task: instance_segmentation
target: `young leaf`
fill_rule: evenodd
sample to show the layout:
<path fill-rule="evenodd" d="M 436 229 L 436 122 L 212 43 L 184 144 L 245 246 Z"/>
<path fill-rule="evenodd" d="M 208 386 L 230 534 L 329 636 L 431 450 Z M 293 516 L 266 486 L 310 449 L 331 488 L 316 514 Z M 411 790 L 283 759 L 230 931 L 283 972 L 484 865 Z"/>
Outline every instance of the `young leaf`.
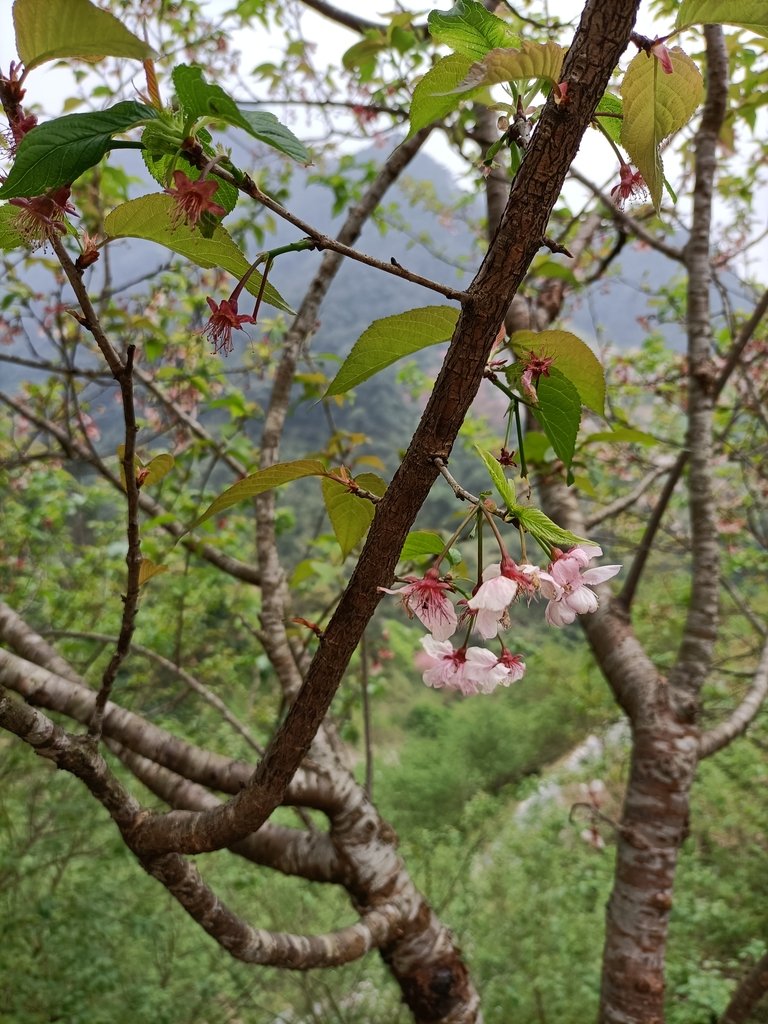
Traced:
<path fill-rule="evenodd" d="M 105 56 L 132 58 L 140 61 L 154 58 L 156 54 L 151 47 L 128 30 L 118 18 L 86 0 L 16 0 L 13 6 L 13 16 L 18 54 L 28 72 L 44 62 L 60 58 L 81 58 L 93 62 Z"/>
<path fill-rule="evenodd" d="M 208 519 L 244 500 L 258 495 L 290 481 L 310 476 L 322 476 L 326 473 L 325 466 L 318 460 L 307 459 L 278 464 L 245 477 L 227 489 L 212 502 L 208 507 L 192 524 L 186 532 L 189 532 Z"/>
<path fill-rule="evenodd" d="M 155 242 L 187 258 L 197 265 L 206 269 L 216 267 L 229 271 L 235 278 L 241 278 L 249 268 L 248 261 L 225 229 L 218 224 L 210 238 L 206 238 L 183 222 L 174 227 L 172 223 L 173 198 L 164 194 L 154 194 L 130 201 L 119 206 L 105 218 L 104 233 L 110 238 L 133 237 Z M 290 307 L 273 286 L 267 283 L 263 298 L 265 302 L 283 311 L 291 312 Z M 244 287 L 254 295 L 258 294 L 262 278 L 255 270 Z"/>
<path fill-rule="evenodd" d="M 593 125 L 597 122 L 615 144 L 621 144 L 621 131 L 623 120 L 623 107 L 620 99 L 610 93 L 605 93 L 599 102 L 593 117 Z"/>
<path fill-rule="evenodd" d="M 624 111 L 620 141 L 647 183 L 655 209 L 660 209 L 664 178 L 660 149 L 662 143 L 686 124 L 702 101 L 704 88 L 701 74 L 691 58 L 677 46 L 668 50 L 674 70 L 674 74 L 664 74 L 658 61 L 641 52 L 636 55 L 628 67 L 621 86 Z"/>
<path fill-rule="evenodd" d="M 648 447 L 660 445 L 659 439 L 648 433 L 634 428 L 626 427 L 618 427 L 613 430 L 596 432 L 589 435 L 583 440 L 582 445 L 599 442 L 639 444 Z"/>
<path fill-rule="evenodd" d="M 560 371 L 553 367 L 550 371 L 550 375 L 540 377 L 536 388 L 539 401 L 534 414 L 550 441 L 557 457 L 570 469 L 575 449 L 575 443 L 581 417 L 581 398 L 575 386 Z"/>
<path fill-rule="evenodd" d="M 589 543 L 589 541 L 559 527 L 540 510 L 532 507 L 517 505 L 508 509 L 509 514 L 513 515 L 529 534 L 546 548 L 556 547 L 569 548 L 580 544 Z"/>
<path fill-rule="evenodd" d="M 516 497 L 513 484 L 507 479 L 501 466 L 497 459 L 489 452 L 484 450 L 475 444 L 475 448 L 485 465 L 493 482 L 505 505 L 508 507 L 515 505 Z"/>
<path fill-rule="evenodd" d="M 321 484 L 324 502 L 335 535 L 341 549 L 342 557 L 346 557 L 366 534 L 374 515 L 374 505 L 368 500 L 360 497 L 349 491 L 347 487 L 335 480 L 324 477 Z M 363 488 L 381 496 L 386 489 L 386 482 L 374 474 L 364 473 L 355 478 L 357 483 Z"/>
<path fill-rule="evenodd" d="M 428 531 L 411 531 L 408 535 L 400 554 L 400 561 L 411 561 L 429 555 L 436 555 L 441 554 L 445 546 L 444 540 L 436 533 Z"/>
<path fill-rule="evenodd" d="M 451 55 L 441 59 L 417 84 L 414 90 L 411 103 L 409 137 L 422 128 L 445 117 L 460 106 L 461 100 L 471 96 L 456 96 L 456 88 L 465 78 L 471 65 L 470 59 L 460 55 Z"/>
<path fill-rule="evenodd" d="M 510 47 L 519 45 L 519 37 L 506 22 L 487 11 L 483 4 L 474 0 L 458 0 L 448 12 L 432 10 L 428 17 L 428 28 L 433 39 L 448 46 L 456 53 L 474 60 L 479 60 L 490 50 L 496 47 Z"/>
<path fill-rule="evenodd" d="M 161 453 L 151 459 L 149 463 L 143 467 L 146 471 L 142 486 L 145 488 L 157 483 L 165 477 L 170 472 L 174 465 L 174 457 L 168 453 Z"/>
<path fill-rule="evenodd" d="M 202 117 L 213 118 L 243 130 L 266 144 L 305 164 L 311 163 L 310 154 L 299 140 L 270 112 L 242 112 L 235 102 L 220 86 L 206 82 L 201 68 L 187 65 L 178 65 L 173 71 L 172 75 L 177 97 L 185 115 L 193 120 Z"/>
<path fill-rule="evenodd" d="M 709 24 L 728 24 L 748 29 L 760 35 L 768 36 L 768 4 L 763 0 L 682 0 L 678 9 L 675 26 L 679 30 L 692 25 Z"/>
<path fill-rule="evenodd" d="M 0 250 L 11 250 L 24 245 L 25 241 L 23 237 L 15 228 L 14 223 L 21 210 L 11 205 L 4 205 L 0 207 Z"/>
<path fill-rule="evenodd" d="M 110 148 L 112 137 L 157 117 L 156 109 L 134 101 L 123 101 L 104 111 L 65 115 L 34 127 L 22 138 L 13 164 L 6 180 L 0 189 L 0 199 L 37 196 L 63 185 L 69 185 L 87 169 L 96 165 Z"/>
<path fill-rule="evenodd" d="M 460 311 L 444 306 L 431 306 L 412 310 L 375 321 L 362 334 L 337 372 L 326 393 L 325 398 L 343 393 L 400 359 L 424 348 L 450 339 Z"/>
<path fill-rule="evenodd" d="M 515 332 L 511 338 L 512 347 L 517 356 L 524 357 L 529 351 L 538 356 L 551 356 L 555 358 L 554 366 L 577 388 L 582 404 L 602 415 L 604 410 L 605 392 L 605 380 L 603 368 L 592 350 L 577 336 L 568 331 L 554 330 L 538 332 L 525 330 Z"/>
<path fill-rule="evenodd" d="M 535 43 L 524 41 L 520 49 L 511 49 L 503 48 L 491 50 L 482 60 L 472 65 L 465 78 L 453 92 L 459 93 L 504 82 L 519 80 L 548 79 L 553 82 L 558 82 L 566 49 L 551 41 L 544 43 Z"/>
<path fill-rule="evenodd" d="M 157 575 L 168 571 L 168 566 L 156 564 L 147 558 L 142 558 L 139 570 L 138 586 L 143 586 L 148 580 Z"/>

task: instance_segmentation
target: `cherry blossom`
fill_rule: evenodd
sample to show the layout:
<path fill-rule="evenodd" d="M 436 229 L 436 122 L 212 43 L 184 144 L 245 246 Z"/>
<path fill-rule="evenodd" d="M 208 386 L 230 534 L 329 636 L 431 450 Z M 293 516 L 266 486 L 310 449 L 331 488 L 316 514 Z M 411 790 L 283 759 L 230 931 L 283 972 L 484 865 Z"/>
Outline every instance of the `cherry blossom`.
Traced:
<path fill-rule="evenodd" d="M 215 180 L 201 178 L 193 182 L 181 169 L 173 172 L 174 187 L 163 190 L 174 198 L 174 208 L 170 218 L 174 229 L 182 220 L 191 228 L 196 227 L 205 212 L 220 218 L 226 215 L 226 209 L 213 201 L 213 197 L 219 185 Z"/>
<path fill-rule="evenodd" d="M 496 636 L 509 604 L 517 597 L 519 590 L 531 596 L 538 588 L 539 567 L 525 564 L 517 566 L 511 558 L 504 558 L 501 563 L 487 566 L 482 575 L 483 582 L 467 603 L 468 610 L 476 614 L 474 628 L 484 639 L 490 639 Z"/>
<path fill-rule="evenodd" d="M 528 396 L 531 401 L 538 405 L 538 397 L 535 387 L 541 376 L 549 376 L 550 370 L 555 360 L 554 356 L 540 356 L 531 351 L 523 362 L 524 369 L 520 380 L 521 388 Z"/>
<path fill-rule="evenodd" d="M 549 572 L 540 574 L 540 590 L 549 601 L 544 616 L 550 625 L 561 627 L 573 622 L 577 615 L 592 613 L 598 608 L 598 597 L 590 588 L 615 576 L 621 569 L 620 565 L 603 566 L 583 571 L 592 558 L 602 556 L 602 551 L 597 545 L 583 545 L 573 548 L 568 553 L 558 552 L 558 556 L 549 568 Z"/>
<path fill-rule="evenodd" d="M 440 580 L 438 569 L 432 568 L 427 571 L 423 578 L 410 576 L 406 577 L 407 585 L 397 588 L 377 588 L 383 592 L 399 596 L 409 616 L 415 615 L 426 626 L 436 641 L 446 641 L 457 629 L 457 616 L 454 606 L 446 596 L 446 592 L 454 590 L 451 584 Z"/>
<path fill-rule="evenodd" d="M 438 689 L 456 690 L 467 696 L 479 693 L 491 693 L 499 684 L 508 685 L 514 681 L 511 668 L 501 659 L 485 648 L 474 647 L 454 649 L 450 641 L 437 641 L 431 636 L 425 636 L 421 642 L 424 651 L 416 654 L 416 664 L 423 672 L 422 677 L 425 684 Z"/>
<path fill-rule="evenodd" d="M 626 200 L 644 195 L 646 190 L 645 182 L 639 171 L 633 171 L 630 165 L 622 163 L 620 166 L 620 182 L 611 189 L 611 194 L 617 206 L 621 208 Z"/>
<path fill-rule="evenodd" d="M 8 204 L 19 208 L 21 212 L 14 218 L 13 226 L 30 244 L 39 245 L 56 235 L 65 233 L 64 219 L 66 214 L 74 214 L 76 209 L 69 203 L 70 189 L 67 185 L 54 190 L 45 195 L 28 198 L 11 198 Z"/>
<path fill-rule="evenodd" d="M 212 312 L 210 317 L 203 330 L 214 346 L 214 353 L 222 353 L 227 356 L 234 348 L 231 338 L 233 329 L 241 329 L 244 323 L 254 324 L 258 321 L 252 316 L 248 315 L 239 315 L 237 311 L 238 307 L 236 298 L 224 299 L 218 306 L 211 297 L 207 297 L 206 300 Z"/>

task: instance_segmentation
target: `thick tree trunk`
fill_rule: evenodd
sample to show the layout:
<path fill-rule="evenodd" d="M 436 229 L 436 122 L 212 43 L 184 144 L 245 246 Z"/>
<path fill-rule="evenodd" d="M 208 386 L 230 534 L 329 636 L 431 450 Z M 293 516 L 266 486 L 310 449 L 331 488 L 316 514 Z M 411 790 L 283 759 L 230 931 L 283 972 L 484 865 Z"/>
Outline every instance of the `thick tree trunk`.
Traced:
<path fill-rule="evenodd" d="M 600 1024 L 660 1024 L 664 1019 L 664 973 L 666 942 L 678 853 L 688 831 L 689 795 L 697 764 L 698 736 L 694 727 L 677 722 L 668 704 L 649 722 L 634 730 L 631 769 L 619 831 L 614 886 L 607 908 Z"/>

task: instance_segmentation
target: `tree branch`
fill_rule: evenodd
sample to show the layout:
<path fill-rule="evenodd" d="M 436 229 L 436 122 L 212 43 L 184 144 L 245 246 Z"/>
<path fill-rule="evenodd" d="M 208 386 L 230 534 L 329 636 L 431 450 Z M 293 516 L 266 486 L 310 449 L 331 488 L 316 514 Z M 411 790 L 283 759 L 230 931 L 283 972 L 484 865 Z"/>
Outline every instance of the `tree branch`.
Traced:
<path fill-rule="evenodd" d="M 699 741 L 699 758 L 703 759 L 712 755 L 725 748 L 737 737 L 745 732 L 758 714 L 768 696 L 768 640 L 766 640 L 751 686 L 741 702 L 726 720 L 702 734 Z"/>

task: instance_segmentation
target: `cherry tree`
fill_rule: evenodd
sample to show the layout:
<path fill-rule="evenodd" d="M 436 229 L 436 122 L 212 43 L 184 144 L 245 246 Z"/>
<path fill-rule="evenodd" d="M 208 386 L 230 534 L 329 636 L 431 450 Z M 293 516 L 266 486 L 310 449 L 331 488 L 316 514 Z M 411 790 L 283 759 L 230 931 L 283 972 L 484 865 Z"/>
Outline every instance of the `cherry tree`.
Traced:
<path fill-rule="evenodd" d="M 724 294 L 721 272 L 753 243 L 746 219 L 730 253 L 712 247 L 718 150 L 761 105 L 745 98 L 760 76 L 738 55 L 768 30 L 764 5 L 743 0 L 683 0 L 661 36 L 640 34 L 647 4 L 587 0 L 575 27 L 531 17 L 512 6 L 461 0 L 449 10 L 371 21 L 316 0 L 305 5 L 360 37 L 344 54 L 346 96 L 331 100 L 332 78 L 317 83 L 324 117 L 337 105 L 364 126 L 377 116 L 406 131 L 351 203 L 335 237 L 301 218 L 223 144 L 237 136 L 292 161 L 294 179 L 310 174 L 311 150 L 283 120 L 242 100 L 227 76 L 195 59 L 194 32 L 183 40 L 192 59 L 176 62 L 160 6 L 140 28 L 85 0 L 15 0 L 17 61 L 1 71 L 0 94 L 10 130 L 0 208 L 0 245 L 11 254 L 55 263 L 59 294 L 43 317 L 55 358 L 7 356 L 7 362 L 52 374 L 52 389 L 4 389 L 11 480 L 22 496 L 31 465 L 56 459 L 87 467 L 111 487 L 127 549 L 116 633 L 105 636 L 85 621 L 61 627 L 83 642 L 108 643 L 110 654 L 95 687 L 52 640 L 60 624 L 32 605 L 0 604 L 0 724 L 19 741 L 70 774 L 102 805 L 140 866 L 231 956 L 250 964 L 301 970 L 345 965 L 376 950 L 417 1022 L 481 1021 L 481 1000 L 455 937 L 416 885 L 397 847 L 396 825 L 382 819 L 340 733 L 330 709 L 382 600 L 421 623 L 414 635 L 414 679 L 473 701 L 537 672 L 515 649 L 509 627 L 527 602 L 545 630 L 583 629 L 600 670 L 631 728 L 631 764 L 619 820 L 602 815 L 597 797 L 587 805 L 589 838 L 615 841 L 615 881 L 607 910 L 599 1020 L 625 1024 L 665 1020 L 665 953 L 678 857 L 686 836 L 697 766 L 750 728 L 768 692 L 768 654 L 764 625 L 737 594 L 757 573 L 749 558 L 723 560 L 723 497 L 718 484 L 766 387 L 757 370 L 768 291 L 714 333 L 713 295 Z M 339 448 L 291 459 L 281 455 L 295 385 L 324 299 L 345 260 L 434 295 L 433 303 L 378 319 L 354 342 L 318 397 L 329 404 L 395 361 L 434 344 L 450 342 L 417 427 L 391 478 L 356 468 Z M 678 263 L 686 278 L 685 431 L 635 479 L 622 478 L 623 445 L 653 441 L 651 426 L 620 423 L 603 367 L 586 342 L 558 326 L 568 294 L 604 273 L 628 237 Z M 152 588 L 163 588 L 173 558 L 208 567 L 247 590 L 258 620 L 250 639 L 263 657 L 282 712 L 266 743 L 188 666 L 141 646 L 135 635 Z M 442 283 L 357 248 L 362 228 L 433 132 L 442 131 L 472 163 L 487 200 L 487 249 L 466 289 Z M 323 934 L 267 930 L 223 902 L 193 856 L 224 849 L 266 869 L 345 889 L 356 920 Z M 148 355 L 109 270 L 98 289 L 94 272 L 122 238 L 142 239 L 202 270 L 208 288 L 191 298 L 199 326 L 155 356 Z M 225 393 L 227 358 L 270 309 L 288 318 L 274 360 L 257 451 L 204 415 L 205 402 Z M 299 586 L 281 544 L 276 490 L 318 483 L 342 559 L 355 562 L 332 601 Z M 123 706 L 120 682 L 141 655 L 198 695 L 233 729 L 243 756 L 203 747 Z M 24 105 L 30 75 L 51 60 L 104 61 L 135 85 L 107 107 L 41 120 Z M 635 615 L 639 588 L 650 583 L 666 528 L 679 535 L 691 586 L 673 653 L 656 660 Z M 731 600 L 751 631 L 748 685 L 715 722 L 702 696 L 718 672 L 721 608 Z M 489 489 L 475 496 L 455 473 L 451 455 L 482 384 L 501 395 L 505 411 L 494 450 L 475 446 Z M 247 257 L 248 236 L 226 230 L 236 203 L 290 225 L 294 240 Z M 106 182 L 125 150 L 138 152 L 156 187 L 141 196 L 110 195 Z M 637 508 L 645 520 L 642 534 L 613 565 L 595 539 L 606 524 Z M 573 167 L 586 131 L 600 136 L 615 178 L 608 193 Z M 114 391 L 108 426 L 120 434 L 117 458 L 101 444 L 85 395 L 96 378 Z M 295 313 L 274 284 L 274 268 L 286 260 L 310 261 L 315 272 Z M 735 992 L 723 1021 L 744 1021 L 765 992 L 765 963 L 759 961 Z M 462 505 L 460 521 L 416 530 L 416 519 L 436 485 Z M 296 67 L 290 77 L 272 69 L 272 101 L 312 106 Z M 252 560 L 226 534 L 225 518 L 246 508 L 255 534 Z M 766 479 L 758 458 L 735 456 L 752 495 L 765 496 Z M 745 553 L 765 547 L 758 521 L 746 514 L 737 525 Z M 474 579 L 455 568 L 452 551 L 479 543 L 483 542 Z M 159 281 L 144 312 L 171 335 L 180 311 L 163 319 Z M 147 450 L 144 437 L 160 424 L 176 437 L 175 452 Z M 682 153 L 680 203 L 665 168 L 671 152 Z M 215 363 L 216 387 L 203 393 L 194 359 Z M 606 500 L 585 485 L 591 468 L 611 478 Z M 589 199 L 575 215 L 562 198 L 575 181 Z M 242 18 L 287 20 L 279 5 L 263 4 Z M 607 420 L 589 448 L 576 446 L 580 428 Z M 142 784 L 165 806 L 153 810 L 128 778 Z M 211 456 L 225 487 L 210 482 L 202 463 Z M 295 808 L 297 825 L 274 821 L 279 807 Z"/>

